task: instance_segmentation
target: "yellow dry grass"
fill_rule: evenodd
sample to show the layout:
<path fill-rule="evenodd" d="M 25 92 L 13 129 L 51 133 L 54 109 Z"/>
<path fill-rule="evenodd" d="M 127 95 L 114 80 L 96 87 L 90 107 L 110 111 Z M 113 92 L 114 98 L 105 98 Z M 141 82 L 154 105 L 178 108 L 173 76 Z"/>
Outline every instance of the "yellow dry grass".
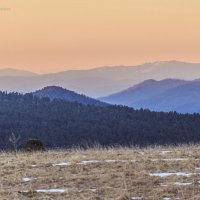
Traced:
<path fill-rule="evenodd" d="M 188 199 L 195 200 L 200 199 L 200 169 L 200 146 L 183 146 L 179 147 L 157 147 L 144 149 L 132 148 L 121 148 L 78 150 L 65 150 L 31 153 L 18 152 L 17 154 L 2 152 L 0 154 L 0 200 L 23 200 L 30 199 L 39 200 L 43 199 L 47 200 L 49 199 L 64 200 L 68 199 L 99 200 L 129 200 L 133 199 L 162 200 L 166 198 L 175 199 Z M 63 189 L 64 193 L 47 193 L 37 192 L 38 189 Z M 175 173 L 165 177 L 150 176 L 150 173 Z M 193 173 L 186 176 L 176 176 L 176 172 Z M 190 183 L 190 185 L 176 185 L 177 182 L 184 183 Z M 60 163 L 67 163 L 70 165 L 54 166 Z M 32 179 L 26 182 L 21 179 L 26 177 Z M 81 161 L 91 161 L 91 163 L 81 163 Z M 24 193 L 23 190 L 29 190 Z M 163 150 L 168 151 L 170 152 L 163 152 Z"/>

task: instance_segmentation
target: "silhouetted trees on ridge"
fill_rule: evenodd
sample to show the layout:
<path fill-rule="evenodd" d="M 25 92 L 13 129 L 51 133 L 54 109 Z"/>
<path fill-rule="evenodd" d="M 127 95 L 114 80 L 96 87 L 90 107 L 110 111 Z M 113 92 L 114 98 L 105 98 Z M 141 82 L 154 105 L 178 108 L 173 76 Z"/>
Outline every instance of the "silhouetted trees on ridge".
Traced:
<path fill-rule="evenodd" d="M 85 105 L 74 102 L 70 102 L 58 99 L 50 101 L 50 98 L 41 98 L 28 94 L 23 95 L 16 93 L 12 93 L 8 94 L 0 91 L 0 149 L 6 149 L 10 148 L 9 138 L 12 132 L 17 133 L 21 137 L 20 145 L 23 146 L 28 139 L 33 138 L 41 140 L 44 144 L 46 148 L 69 148 L 73 146 L 83 145 L 92 145 L 96 143 L 106 146 L 121 145 L 127 146 L 132 145 L 144 146 L 157 144 L 162 145 L 169 144 L 196 143 L 200 142 L 200 114 L 189 115 L 189 114 L 182 115 L 175 112 L 166 113 L 160 112 L 151 112 L 148 110 L 135 110 L 131 108 L 120 106 L 99 106 Z"/>

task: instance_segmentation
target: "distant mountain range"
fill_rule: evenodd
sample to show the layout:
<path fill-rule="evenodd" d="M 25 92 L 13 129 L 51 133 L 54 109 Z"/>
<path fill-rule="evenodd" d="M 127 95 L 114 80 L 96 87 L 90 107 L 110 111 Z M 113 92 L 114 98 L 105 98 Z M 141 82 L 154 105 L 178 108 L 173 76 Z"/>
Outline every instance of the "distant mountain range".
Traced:
<path fill-rule="evenodd" d="M 96 97 L 106 96 L 110 94 L 115 93 L 119 91 L 127 88 L 146 80 L 151 79 L 160 80 L 168 78 L 177 79 L 193 80 L 200 78 L 200 64 L 187 63 L 175 61 L 166 61 L 162 62 L 147 63 L 142 65 L 134 66 L 129 66 L 103 67 L 94 69 L 86 70 L 73 70 L 50 74 L 39 75 L 32 73 L 28 73 L 23 71 L 19 71 L 8 69 L 9 73 L 4 71 L 0 70 L 0 90 L 5 91 L 15 91 L 24 93 L 34 91 L 47 86 L 51 85 L 55 85 L 75 91 L 82 94 L 86 94 L 87 96 Z"/>
<path fill-rule="evenodd" d="M 200 113 L 200 81 L 199 79 L 192 81 L 188 81 L 173 79 L 166 79 L 161 81 L 149 80 L 143 82 L 127 89 L 109 96 L 100 98 L 99 99 L 108 103 L 115 104 L 119 104 L 124 105 L 138 109 L 143 108 L 147 108 L 153 111 L 162 111 L 167 112 L 172 111 L 176 111 L 180 113 Z"/>
<path fill-rule="evenodd" d="M 9 77 L 22 77 L 27 76 L 25 77 L 29 76 L 27 77 L 34 76 L 38 75 L 32 72 L 21 70 L 14 69 L 10 68 L 6 68 L 4 69 L 0 69 L 0 77 L 4 77 L 2 76 Z"/>
<path fill-rule="evenodd" d="M 44 97 L 48 97 L 50 100 L 57 99 L 65 100 L 71 102 L 76 102 L 86 105 L 88 105 L 102 106 L 109 105 L 98 100 L 88 97 L 87 96 L 78 94 L 74 92 L 60 87 L 54 86 L 49 86 L 35 92 L 33 92 L 34 95 L 40 97 L 40 98 Z"/>

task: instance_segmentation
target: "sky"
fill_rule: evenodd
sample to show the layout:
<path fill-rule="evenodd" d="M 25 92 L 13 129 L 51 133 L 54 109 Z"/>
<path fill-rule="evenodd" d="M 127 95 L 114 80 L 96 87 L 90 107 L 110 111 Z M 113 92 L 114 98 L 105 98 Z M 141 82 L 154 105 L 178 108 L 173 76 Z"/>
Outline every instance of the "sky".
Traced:
<path fill-rule="evenodd" d="M 45 73 L 54 72 L 72 69 L 85 69 L 103 66 L 126 65 L 135 65 L 147 62 L 166 60 L 178 60 L 192 62 L 200 62 L 200 0 L 27 0 L 0 0 L 0 68 L 14 68 L 32 71 L 39 73 Z"/>

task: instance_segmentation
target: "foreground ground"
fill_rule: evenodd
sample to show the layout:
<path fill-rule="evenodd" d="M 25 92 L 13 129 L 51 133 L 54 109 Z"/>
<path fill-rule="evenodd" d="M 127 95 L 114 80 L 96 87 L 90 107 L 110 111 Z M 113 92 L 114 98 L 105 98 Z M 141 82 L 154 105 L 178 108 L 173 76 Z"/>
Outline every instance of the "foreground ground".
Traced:
<path fill-rule="evenodd" d="M 151 200 L 186 199 L 200 199 L 200 147 L 196 146 L 185 146 L 183 147 L 160 147 L 144 149 L 122 149 L 124 148 L 103 150 L 99 149 L 93 149 L 85 151 L 78 150 L 64 151 L 51 151 L 43 153 L 17 153 L 16 155 L 9 153 L 0 153 L 0 200 L 16 200 L 33 199 L 38 200 L 43 199 L 74 200 L 78 199 L 89 200 L 120 200 L 143 199 Z"/>

